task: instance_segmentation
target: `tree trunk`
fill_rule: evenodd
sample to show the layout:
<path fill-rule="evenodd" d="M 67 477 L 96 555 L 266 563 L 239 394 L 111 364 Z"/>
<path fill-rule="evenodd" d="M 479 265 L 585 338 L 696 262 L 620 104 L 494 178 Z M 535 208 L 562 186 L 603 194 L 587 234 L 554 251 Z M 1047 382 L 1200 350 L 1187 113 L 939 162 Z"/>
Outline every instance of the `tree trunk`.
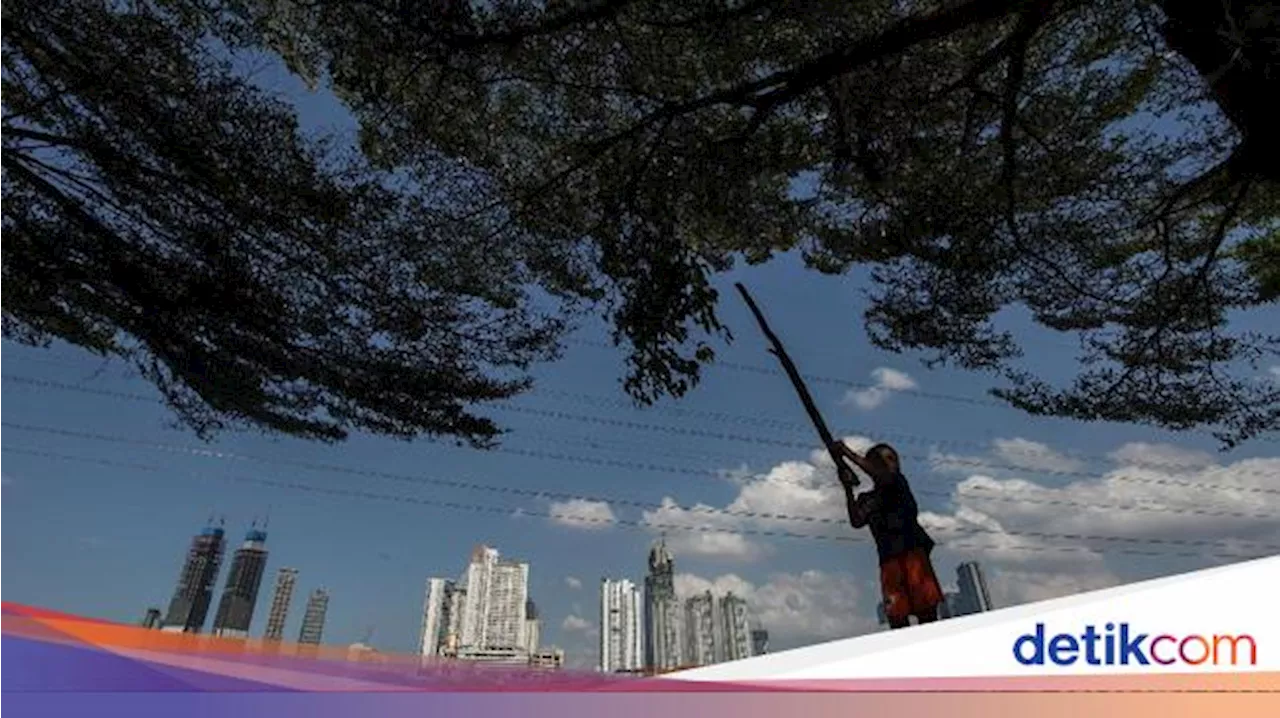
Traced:
<path fill-rule="evenodd" d="M 1270 3 L 1235 0 L 1161 0 L 1159 4 L 1168 19 L 1162 30 L 1169 45 L 1192 64 L 1208 84 L 1218 105 L 1242 135 L 1242 142 L 1233 155 L 1231 168 L 1244 176 L 1280 180 L 1280 113 L 1274 98 L 1280 97 L 1280 8 Z"/>

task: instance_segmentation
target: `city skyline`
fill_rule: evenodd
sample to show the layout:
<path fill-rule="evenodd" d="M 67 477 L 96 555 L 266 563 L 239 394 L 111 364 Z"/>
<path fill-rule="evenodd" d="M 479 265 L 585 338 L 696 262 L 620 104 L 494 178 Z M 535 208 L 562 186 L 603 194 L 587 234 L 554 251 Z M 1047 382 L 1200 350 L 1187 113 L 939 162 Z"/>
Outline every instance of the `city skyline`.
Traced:
<path fill-rule="evenodd" d="M 10 410 L 24 422 L 152 442 L 171 450 L 12 431 L 5 446 L 160 467 L 154 472 L 5 453 L 6 571 L 13 600 L 132 624 L 153 604 L 166 613 L 188 540 L 214 506 L 240 524 L 272 504 L 272 558 L 302 571 L 284 637 L 294 640 L 307 593 L 320 582 L 335 593 L 324 633 L 342 644 L 356 642 L 372 615 L 398 628 L 378 635 L 379 649 L 412 654 L 419 639 L 423 583 L 433 566 L 452 568 L 477 540 L 508 548 L 536 566 L 531 588 L 541 610 L 543 641 L 563 645 L 576 665 L 597 663 L 595 579 L 603 574 L 641 579 L 644 554 L 663 526 L 696 525 L 717 529 L 696 534 L 666 529 L 683 581 L 737 588 L 769 617 L 770 648 L 775 651 L 875 630 L 876 557 L 867 543 L 777 539 L 733 532 L 781 528 L 866 538 L 840 524 L 806 526 L 721 512 L 778 512 L 839 521 L 841 508 L 823 490 L 832 479 L 804 446 L 820 450 L 784 376 L 746 374 L 715 364 L 691 398 L 642 410 L 581 406 L 577 395 L 617 398 L 615 358 L 606 350 L 574 344 L 563 362 L 535 369 L 537 387 L 518 405 L 680 429 L 695 422 L 670 413 L 676 409 L 748 417 L 755 425 L 707 419 L 706 430 L 798 442 L 796 449 L 754 442 L 705 439 L 494 410 L 495 419 L 509 430 L 499 451 L 478 451 L 429 442 L 394 442 L 359 436 L 333 446 L 228 431 L 208 447 L 169 427 L 161 407 L 71 391 L 31 391 L 6 381 Z M 1132 558 L 1116 546 L 1059 535 L 1132 535 L 1135 541 L 1162 538 L 1147 519 L 1166 515 L 1098 510 L 1119 477 L 1168 474 L 1151 464 L 1177 462 L 1190 481 L 1257 486 L 1256 473 L 1277 465 L 1266 444 L 1219 455 L 1209 440 L 1110 424 L 1045 423 L 1008 412 L 893 392 L 872 411 L 845 401 L 846 385 L 815 384 L 810 389 L 834 428 L 867 425 L 870 438 L 895 440 L 894 430 L 949 443 L 902 444 L 905 471 L 939 540 L 935 568 L 947 581 L 960 561 L 980 560 L 992 601 L 1001 607 L 1196 568 L 1213 560 L 1175 557 Z M 926 371 L 857 340 L 833 349 L 828 328 L 813 322 L 813 306 L 846 306 L 850 288 L 777 267 L 765 273 L 746 269 L 739 277 L 758 295 L 805 373 L 866 382 L 879 365 L 907 372 L 923 391 L 980 395 L 986 389 L 965 372 Z M 102 369 L 102 361 L 65 345 L 38 351 L 5 344 L 6 372 L 71 384 Z M 431 485 L 421 496 L 413 483 L 429 477 L 543 489 L 601 499 L 579 503 Z M 726 301 L 726 319 L 749 332 L 733 345 L 717 346 L 718 360 L 771 367 L 745 310 Z M 1195 514 L 1179 530 L 1198 540 L 1271 540 L 1254 521 L 1214 522 Z M 342 469 L 297 469 L 289 487 L 223 481 L 226 471 L 272 481 L 276 460 Z M 1177 508 L 1189 502 L 1184 492 L 1129 482 L 1135 502 Z M 115 362 L 89 388 L 151 395 Z M 370 484 L 362 490 L 403 501 L 325 494 L 353 480 Z M 502 508 L 481 513 L 414 503 L 422 499 Z M 686 467 L 711 479 L 630 466 L 636 463 Z M 45 526 L 54 519 L 75 525 L 74 534 L 50 536 Z M 1224 499 L 1231 511 L 1257 513 L 1233 494 Z M 608 334 L 584 327 L 581 340 L 608 343 Z M 792 594 L 804 602 L 807 619 L 781 600 Z M 1068 512 L 1020 497 L 1085 506 Z M 513 453 L 551 448 L 566 460 Z M 785 436 L 757 423 L 765 420 L 795 427 Z M 1010 498 L 992 503 L 967 485 Z M 268 463 L 235 461 L 221 455 L 259 456 Z M 608 502 L 610 497 L 639 499 L 645 506 Z M 582 578 L 588 589 L 569 588 L 566 577 Z M 1053 351 L 1028 356 L 1053 363 Z M 623 461 L 602 467 L 597 458 Z"/>
<path fill-rule="evenodd" d="M 556 664 L 554 650 L 545 654 L 541 645 L 541 625 L 536 604 L 528 594 L 530 567 L 527 562 L 503 558 L 498 549 L 482 544 L 473 546 L 468 562 L 457 580 L 434 576 L 426 580 L 417 651 L 420 656 L 428 658 L 443 657 L 487 662 Z"/>

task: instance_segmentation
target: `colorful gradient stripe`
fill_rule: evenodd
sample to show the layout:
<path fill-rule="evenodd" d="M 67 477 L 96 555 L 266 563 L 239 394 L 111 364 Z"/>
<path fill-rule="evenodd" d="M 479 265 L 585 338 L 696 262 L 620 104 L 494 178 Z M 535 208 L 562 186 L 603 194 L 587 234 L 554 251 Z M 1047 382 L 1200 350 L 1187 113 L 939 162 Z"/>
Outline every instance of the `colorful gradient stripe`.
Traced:
<path fill-rule="evenodd" d="M 696 715 L 700 718 L 750 718 L 785 714 L 820 717 L 881 714 L 987 718 L 1004 711 L 1039 717 L 1088 715 L 1137 717 L 1154 710 L 1165 716 L 1199 715 L 1280 716 L 1280 673 L 1187 674 L 1077 677 L 1065 676 L 940 679 L 781 681 L 729 684 L 630 678 L 575 671 L 545 671 L 445 663 L 421 664 L 416 656 L 377 654 L 378 662 L 352 661 L 346 649 L 329 646 L 302 651 L 296 646 L 165 633 L 4 602 L 2 630 L 4 706 L 24 715 L 228 716 L 233 714 L 287 716 L 518 714 L 532 718 L 604 713 L 610 718 L 640 718 L 656 711 L 669 716 Z"/>

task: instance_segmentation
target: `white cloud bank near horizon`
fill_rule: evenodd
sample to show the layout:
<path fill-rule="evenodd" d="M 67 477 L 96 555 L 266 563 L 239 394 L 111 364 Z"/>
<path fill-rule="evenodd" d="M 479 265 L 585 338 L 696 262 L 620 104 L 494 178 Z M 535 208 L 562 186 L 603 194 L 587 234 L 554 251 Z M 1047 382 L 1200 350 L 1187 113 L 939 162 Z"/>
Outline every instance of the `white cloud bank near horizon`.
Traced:
<path fill-rule="evenodd" d="M 906 470 L 921 504 L 939 508 L 921 513 L 921 521 L 939 543 L 935 564 L 977 559 L 984 567 L 993 600 L 1003 607 L 1113 586 L 1164 572 L 1189 570 L 1277 552 L 1280 541 L 1280 458 L 1251 458 L 1220 464 L 1210 454 L 1165 444 L 1132 442 L 1121 445 L 1093 463 L 1021 437 L 993 439 L 987 452 L 971 456 L 930 453 L 931 463 Z M 684 509 L 674 497 L 665 497 L 662 508 L 643 513 L 645 522 L 719 528 L 719 533 L 666 532 L 666 540 L 675 555 L 742 564 L 762 561 L 777 550 L 771 539 L 732 532 L 744 530 L 775 530 L 828 535 L 848 532 L 841 495 L 826 452 L 814 451 L 808 461 L 785 461 L 755 475 L 736 475 L 737 497 L 720 507 L 701 504 Z M 790 567 L 761 584 L 745 580 L 737 570 L 710 577 L 681 574 L 685 590 L 731 590 L 760 605 L 761 619 L 783 646 L 850 636 L 874 627 L 874 607 L 878 599 L 873 570 L 857 573 L 865 578 Z M 765 514 L 810 518 L 803 522 L 705 511 L 714 508 L 741 514 Z M 846 442 L 862 451 L 873 442 L 867 437 L 847 437 Z M 1133 555 L 1148 551 L 1165 555 Z M 944 584 L 955 579 L 939 575 Z"/>

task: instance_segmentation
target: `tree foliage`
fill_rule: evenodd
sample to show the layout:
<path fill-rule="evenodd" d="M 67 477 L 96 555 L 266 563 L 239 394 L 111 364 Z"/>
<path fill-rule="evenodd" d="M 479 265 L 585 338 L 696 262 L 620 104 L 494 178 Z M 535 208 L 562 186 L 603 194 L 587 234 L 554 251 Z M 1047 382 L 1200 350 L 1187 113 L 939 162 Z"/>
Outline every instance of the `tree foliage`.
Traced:
<path fill-rule="evenodd" d="M 549 357 L 562 321 L 530 310 L 523 286 L 533 281 L 510 252 L 481 243 L 479 226 L 441 217 L 419 198 L 438 181 L 441 196 L 461 177 L 420 177 L 408 192 L 404 180 L 371 171 L 359 158 L 344 158 L 299 129 L 293 108 L 255 87 L 214 48 L 198 8 L 69 0 L 37 3 L 15 0 L 5 6 L 4 43 L 4 330 L 6 336 L 38 344 L 55 337 L 104 355 L 123 356 L 158 386 L 182 419 L 206 435 L 229 421 L 310 438 L 338 439 L 353 427 L 398 436 L 439 433 L 483 445 L 498 431 L 489 419 L 473 414 L 469 404 L 509 397 L 528 385 L 522 372 L 530 362 Z"/>
<path fill-rule="evenodd" d="M 329 221 L 343 229 L 318 232 L 339 254 L 321 265 L 338 271 L 354 249 L 413 261 L 484 254 L 485 269 L 518 268 L 499 307 L 515 318 L 529 305 L 514 296 L 516 282 L 540 283 L 560 298 L 598 303 L 630 351 L 626 388 L 641 402 L 687 391 L 713 356 L 709 340 L 726 331 L 717 317 L 713 277 L 738 261 L 763 262 L 780 252 L 800 252 L 816 270 L 835 273 L 870 264 L 874 282 L 865 324 L 875 344 L 892 351 L 912 350 L 1005 379 L 998 395 L 1028 412 L 1186 428 L 1209 425 L 1230 445 L 1280 424 L 1280 388 L 1256 379 L 1256 365 L 1280 351 L 1278 337 L 1233 329 L 1231 318 L 1275 300 L 1278 152 L 1274 106 L 1280 12 L 1238 0 L 559 0 L 548 2 L 429 0 L 169 0 L 163 12 L 222 38 L 275 51 L 300 76 L 333 89 L 361 121 L 360 147 L 369 172 L 417 177 L 411 190 L 337 179 L 342 199 L 303 206 L 287 191 L 288 228 L 254 226 L 258 212 L 234 214 L 246 264 L 264 237 L 286 235 L 295 249 L 320 241 L 297 226 L 352 204 L 361 209 Z M 123 311 L 66 324 L 119 288 L 117 279 L 103 278 L 74 297 L 34 288 L 22 324 L 56 336 L 137 334 Z M 1046 382 L 1022 362 L 1018 339 L 1001 326 L 1001 311 L 1022 307 L 1044 328 L 1081 335 L 1080 372 L 1066 387 Z M 283 145 L 243 138 L 272 161 L 236 174 L 258 202 L 305 176 L 327 187 L 325 174 L 296 172 L 295 130 Z M 19 183 L 19 205 L 61 230 L 74 225 L 51 201 Z M 468 209 L 449 218 L 447 240 L 416 228 L 415 213 L 445 205 Z M 166 102 L 174 90 L 147 91 L 158 78 L 139 70 L 131 102 Z M 134 128 L 109 127 L 111 151 L 139 152 Z M 531 354 L 545 334 L 514 336 L 517 320 L 493 330 Z M 51 81 L 21 48 L 13 55 L 34 87 Z M 77 155 L 114 184 L 113 154 Z M 63 114 L 29 116 L 26 127 L 79 121 L 76 107 Z M 230 104 L 223 98 L 189 120 L 195 137 L 210 134 L 196 126 Z M 274 319 L 316 301 L 311 289 L 299 289 Z M 435 344 L 464 362 L 471 348 L 460 338 Z M 441 297 L 457 296 L 447 271 L 430 277 Z M 342 373 L 353 356 L 326 354 L 325 366 Z M 251 384 L 263 365 L 251 365 L 240 382 Z M 386 360 L 411 376 L 420 368 L 397 360 Z M 46 45 L 86 40 L 53 35 Z M 344 385 L 319 383 L 342 398 Z M 203 197 L 224 201 L 225 186 Z"/>
<path fill-rule="evenodd" d="M 855 264 L 872 264 L 876 287 L 865 321 L 873 340 L 883 348 L 926 350 L 937 360 L 1001 373 L 1009 383 L 999 394 L 1030 412 L 1150 423 L 1177 428 L 1214 424 L 1229 442 L 1277 427 L 1280 393 L 1239 368 L 1276 351 L 1276 337 L 1228 332 L 1228 317 L 1265 301 L 1267 254 L 1243 249 L 1275 224 L 1275 112 L 1259 100 L 1275 89 L 1276 15 L 1238 3 L 1013 1 L 921 2 L 632 2 L 585 1 L 544 4 L 369 2 L 291 4 L 291 22 L 273 26 L 277 2 L 248 15 L 301 74 L 328 78 L 363 120 L 365 151 L 391 166 L 437 151 L 464 158 L 493 177 L 522 226 L 569 247 L 591 243 L 620 338 L 634 349 L 629 387 L 640 398 L 682 392 L 698 372 L 693 330 L 718 330 L 711 276 L 739 258 L 760 262 L 779 251 L 800 250 L 816 269 L 840 273 Z M 1001 309 L 1023 306 L 1046 328 L 1083 334 L 1083 368 L 1073 385 L 1052 387 L 1018 364 L 1019 343 L 995 321 Z"/>

